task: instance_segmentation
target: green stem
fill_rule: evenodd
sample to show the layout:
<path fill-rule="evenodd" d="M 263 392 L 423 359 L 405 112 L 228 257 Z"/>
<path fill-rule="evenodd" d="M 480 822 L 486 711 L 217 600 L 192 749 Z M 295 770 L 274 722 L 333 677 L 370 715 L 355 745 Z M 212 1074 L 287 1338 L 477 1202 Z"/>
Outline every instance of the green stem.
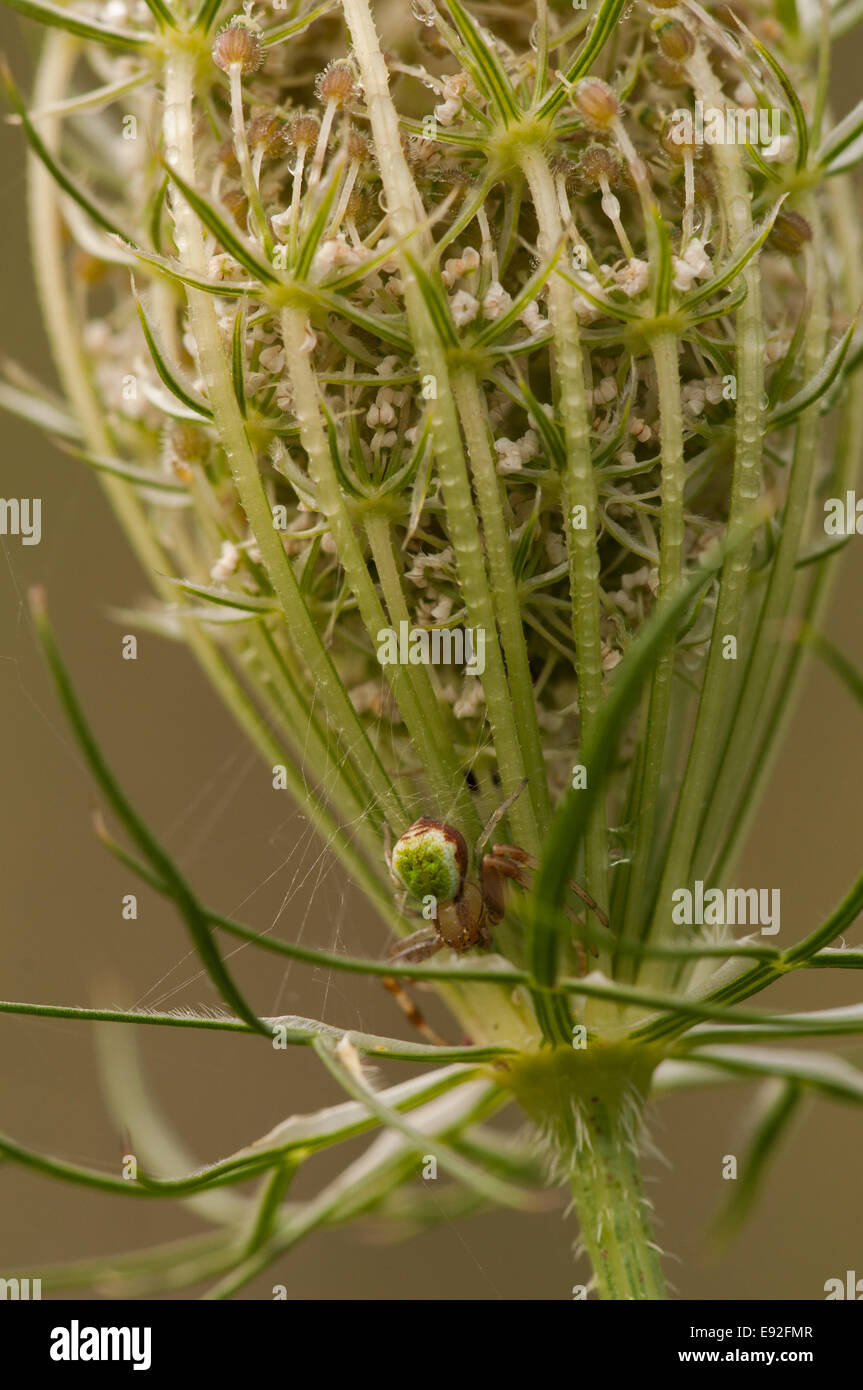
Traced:
<path fill-rule="evenodd" d="M 461 589 L 471 626 L 484 632 L 486 645 L 486 669 L 482 681 L 504 796 L 515 793 L 526 773 L 503 660 L 456 409 L 454 405 L 446 354 L 413 272 L 405 259 L 401 256 L 406 309 L 421 375 L 432 378 L 436 390 L 429 404 L 432 440 L 447 513 L 449 534 L 458 565 Z M 342 0 L 358 63 L 392 230 L 400 245 L 425 222 L 425 214 L 403 152 L 397 114 L 389 92 L 388 75 L 368 0 Z M 532 804 L 522 797 L 513 804 L 509 818 L 520 844 L 535 854 L 539 848 L 539 835 Z M 416 238 L 425 255 L 431 250 L 428 230 L 421 230 Z"/>
<path fill-rule="evenodd" d="M 752 542 L 745 541 L 734 547 L 724 566 L 720 582 L 708 659 L 683 786 L 679 797 L 663 873 L 655 906 L 652 928 L 660 937 L 669 935 L 669 907 L 672 891 L 687 884 L 702 812 L 709 799 L 729 723 L 728 711 L 738 685 L 737 662 L 726 658 L 726 638 L 733 638 L 736 645 L 742 644 Z M 735 423 L 735 454 L 727 535 L 733 541 L 746 533 L 748 516 L 761 491 L 762 427 L 764 380 L 764 330 L 759 266 L 753 258 L 742 272 L 747 294 L 737 313 L 737 403 Z M 741 149 L 732 143 L 712 146 L 720 201 L 730 245 L 739 245 L 752 235 L 751 195 Z M 696 95 L 707 106 L 724 109 L 725 98 L 700 45 L 687 68 Z"/>
<path fill-rule="evenodd" d="M 673 640 L 664 647 L 658 658 L 650 690 L 640 782 L 634 818 L 635 836 L 632 867 L 626 891 L 626 901 L 621 936 L 630 938 L 639 933 L 645 920 L 645 897 L 652 860 L 652 850 L 656 832 L 660 785 L 665 757 L 676 650 Z M 661 446 L 661 536 L 659 578 L 659 601 L 673 591 L 681 579 L 684 532 L 683 504 L 685 472 L 677 339 L 669 333 L 656 338 L 652 344 L 662 425 Z M 637 968 L 637 959 L 623 967 L 633 973 Z"/>
<path fill-rule="evenodd" d="M 581 345 L 572 289 L 560 275 L 554 274 L 548 284 L 548 308 L 554 336 L 560 394 L 559 406 L 563 419 L 568 457 L 563 482 L 565 525 L 570 562 L 572 605 L 582 749 L 589 742 L 602 702 L 602 671 L 600 625 L 600 570 L 597 540 L 597 494 L 590 449 L 589 428 Z M 522 152 L 521 165 L 529 186 L 539 228 L 540 256 L 552 256 L 564 231 L 553 178 L 541 149 L 529 147 Z M 607 907 L 608 841 L 604 798 L 598 797 L 594 804 L 585 833 L 586 887 L 601 907 Z M 574 506 L 584 507 L 585 526 L 572 526 Z"/>
<path fill-rule="evenodd" d="M 521 611 L 521 600 L 513 569 L 512 550 L 505 520 L 499 480 L 490 446 L 485 404 L 474 371 L 466 368 L 453 372 L 452 385 L 463 428 L 479 503 L 486 549 L 512 697 L 534 811 L 541 832 L 547 824 L 550 814 L 548 785 Z"/>
<path fill-rule="evenodd" d="M 335 470 L 321 414 L 319 387 L 307 353 L 302 350 L 309 322 L 303 310 L 287 308 L 281 316 L 286 365 L 292 387 L 295 414 L 316 487 L 316 500 L 331 529 L 346 579 L 357 598 L 360 615 L 372 644 L 389 623 L 367 566 Z M 466 783 L 444 733 L 435 696 L 429 687 L 422 702 L 418 696 L 414 667 L 406 667 L 397 662 L 382 667 L 429 782 L 437 806 L 444 812 L 456 803 L 467 804 Z"/>
<path fill-rule="evenodd" d="M 214 418 L 234 479 L 238 495 L 295 642 L 334 725 L 372 793 L 378 799 L 393 830 L 401 834 L 407 819 L 396 789 L 371 744 L 308 611 L 278 532 L 274 529 L 272 513 L 236 398 L 213 302 L 205 292 L 189 289 L 187 295 L 193 332 Z M 191 53 L 169 52 L 165 66 L 165 114 L 170 123 L 175 167 L 189 184 L 195 183 L 192 107 L 196 61 Z M 172 199 L 178 255 L 193 269 L 202 272 L 207 265 L 202 230 L 190 205 L 174 190 Z"/>

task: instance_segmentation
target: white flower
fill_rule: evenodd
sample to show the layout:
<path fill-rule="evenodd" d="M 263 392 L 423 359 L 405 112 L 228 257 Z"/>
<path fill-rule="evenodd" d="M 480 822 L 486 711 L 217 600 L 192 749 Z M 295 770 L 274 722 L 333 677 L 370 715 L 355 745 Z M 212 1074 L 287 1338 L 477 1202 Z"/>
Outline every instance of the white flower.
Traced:
<path fill-rule="evenodd" d="M 521 451 L 517 442 L 504 438 L 495 441 L 495 450 L 498 456 L 498 471 L 502 473 L 517 471 L 522 467 Z"/>
<path fill-rule="evenodd" d="M 453 295 L 449 302 L 453 320 L 457 327 L 461 327 L 473 321 L 479 312 L 479 303 L 477 299 L 464 290 L 460 290 Z"/>
<path fill-rule="evenodd" d="M 240 557 L 240 550 L 232 541 L 224 540 L 222 544 L 219 558 L 211 567 L 210 576 L 215 583 L 222 584 L 236 572 Z"/>
<path fill-rule="evenodd" d="M 493 281 L 489 286 L 482 304 L 484 318 L 492 320 L 496 319 L 508 309 L 512 302 L 512 298 L 498 281 Z"/>
<path fill-rule="evenodd" d="M 649 262 L 633 257 L 628 262 L 626 266 L 615 272 L 614 278 L 617 285 L 628 297 L 633 297 L 642 292 L 648 286 Z"/>
<path fill-rule="evenodd" d="M 687 246 L 682 258 L 678 257 L 673 257 L 674 275 L 673 284 L 676 289 L 683 291 L 688 290 L 695 279 L 709 277 L 713 272 L 713 267 L 700 239 L 694 237 Z"/>
<path fill-rule="evenodd" d="M 548 326 L 548 321 L 541 313 L 538 305 L 536 301 L 531 301 L 526 307 L 520 316 L 521 321 L 532 335 L 541 333 L 544 328 Z"/>
<path fill-rule="evenodd" d="M 357 266 L 367 257 L 366 247 L 354 247 L 341 235 L 322 241 L 314 257 L 313 264 L 313 275 L 320 277 L 337 268 Z"/>
<path fill-rule="evenodd" d="M 582 295 L 581 291 L 577 290 L 573 298 L 573 302 L 578 318 L 588 323 L 600 316 L 602 310 L 597 308 Z M 575 277 L 579 285 L 592 294 L 603 295 L 603 286 L 591 272 L 586 270 L 575 271 Z"/>

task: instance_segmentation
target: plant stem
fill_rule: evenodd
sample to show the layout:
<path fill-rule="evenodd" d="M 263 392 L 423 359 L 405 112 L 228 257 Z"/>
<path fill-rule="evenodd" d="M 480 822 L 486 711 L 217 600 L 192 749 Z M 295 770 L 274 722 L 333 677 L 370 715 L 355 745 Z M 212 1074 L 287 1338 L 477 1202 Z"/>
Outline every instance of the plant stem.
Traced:
<path fill-rule="evenodd" d="M 378 799 L 393 830 L 400 834 L 408 822 L 397 792 L 371 744 L 308 611 L 278 533 L 236 398 L 214 307 L 207 293 L 189 288 L 187 292 L 191 323 L 214 417 L 243 508 L 292 634 L 332 721 L 365 780 L 373 797 Z M 170 51 L 165 63 L 165 113 L 173 142 L 169 153 L 182 177 L 192 185 L 195 181 L 192 111 L 195 70 L 194 56 L 180 51 Z M 172 200 L 178 251 L 182 260 L 200 273 L 207 264 L 201 228 L 191 207 L 175 190 Z"/>
<path fill-rule="evenodd" d="M 671 892 L 687 884 L 702 811 L 709 799 L 729 722 L 728 709 L 738 684 L 737 660 L 726 659 L 726 638 L 741 644 L 749 574 L 751 543 L 735 546 L 722 571 L 707 664 L 685 776 L 677 807 L 651 927 L 661 937 L 668 935 Z M 747 294 L 737 313 L 737 404 L 735 422 L 735 456 L 727 534 L 732 541 L 745 531 L 749 514 L 761 491 L 762 425 L 764 381 L 764 333 L 759 265 L 754 257 L 742 272 Z M 751 196 L 740 148 L 733 144 L 713 145 L 719 199 L 731 244 L 742 244 L 752 233 Z M 723 110 L 726 100 L 702 49 L 698 45 L 687 69 L 697 96 L 708 106 Z"/>
<path fill-rule="evenodd" d="M 567 456 L 563 490 L 565 525 L 570 562 L 573 621 L 582 748 L 589 741 L 602 701 L 602 675 L 600 625 L 600 571 L 597 541 L 597 493 L 590 450 L 589 429 L 580 338 L 572 288 L 556 273 L 548 283 L 548 307 L 554 335 Z M 530 189 L 539 228 L 539 249 L 541 256 L 551 256 L 564 233 L 553 179 L 542 150 L 531 146 L 522 152 L 521 165 Z M 586 888 L 601 907 L 607 907 L 608 846 L 605 804 L 600 796 L 591 811 L 585 836 Z M 584 526 L 572 526 L 574 506 L 584 507 Z"/>

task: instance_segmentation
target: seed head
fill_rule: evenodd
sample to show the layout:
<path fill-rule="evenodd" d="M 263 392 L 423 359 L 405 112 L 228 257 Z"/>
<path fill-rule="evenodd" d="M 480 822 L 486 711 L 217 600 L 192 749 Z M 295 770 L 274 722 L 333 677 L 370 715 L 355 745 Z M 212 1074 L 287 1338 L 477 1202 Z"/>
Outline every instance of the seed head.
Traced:
<path fill-rule="evenodd" d="M 812 241 L 813 233 L 808 221 L 799 213 L 792 211 L 779 211 L 769 237 L 769 244 L 776 250 L 790 257 L 795 257 L 801 253 L 807 243 Z"/>
<path fill-rule="evenodd" d="M 359 132 L 352 129 L 347 132 L 344 142 L 348 159 L 364 163 L 369 161 L 371 157 L 371 147 L 368 140 Z"/>
<path fill-rule="evenodd" d="M 287 126 L 271 113 L 254 118 L 249 125 L 247 135 L 249 146 L 254 149 L 262 148 L 268 158 L 277 158 L 284 154 L 287 144 Z"/>
<path fill-rule="evenodd" d="M 615 93 L 605 82 L 598 78 L 587 78 L 580 82 L 576 89 L 574 98 L 576 106 L 589 129 L 596 131 L 607 131 L 619 113 L 619 104 Z"/>
<path fill-rule="evenodd" d="M 656 40 L 663 54 L 672 62 L 679 63 L 691 56 L 695 49 L 695 40 L 690 30 L 677 19 L 669 19 L 661 23 L 655 31 Z"/>
<path fill-rule="evenodd" d="M 610 150 L 600 144 L 591 144 L 581 155 L 578 164 L 578 171 L 581 176 L 599 188 L 605 179 L 610 185 L 619 178 L 621 170 L 619 161 Z"/>
<path fill-rule="evenodd" d="M 221 199 L 222 204 L 230 213 L 241 230 L 247 230 L 247 226 L 249 206 L 247 197 L 240 188 L 226 190 Z"/>
<path fill-rule="evenodd" d="M 359 88 L 350 65 L 345 60 L 334 60 L 315 79 L 315 94 L 322 103 L 332 102 L 339 106 L 343 106 L 357 96 Z"/>
<path fill-rule="evenodd" d="M 663 127 L 660 138 L 660 142 L 665 153 L 678 162 L 682 162 L 686 153 L 692 153 L 698 148 L 693 123 L 679 120 L 673 116 L 668 118 Z"/>
<path fill-rule="evenodd" d="M 212 59 L 221 70 L 228 72 L 235 66 L 239 66 L 241 73 L 245 75 L 256 72 L 261 66 L 263 59 L 263 47 L 261 37 L 256 28 L 243 16 L 235 16 L 230 22 L 217 36 L 212 47 Z"/>
<path fill-rule="evenodd" d="M 287 134 L 288 143 L 296 149 L 307 148 L 316 144 L 320 128 L 320 122 L 316 116 L 309 114 L 304 114 L 296 117 L 289 126 Z"/>

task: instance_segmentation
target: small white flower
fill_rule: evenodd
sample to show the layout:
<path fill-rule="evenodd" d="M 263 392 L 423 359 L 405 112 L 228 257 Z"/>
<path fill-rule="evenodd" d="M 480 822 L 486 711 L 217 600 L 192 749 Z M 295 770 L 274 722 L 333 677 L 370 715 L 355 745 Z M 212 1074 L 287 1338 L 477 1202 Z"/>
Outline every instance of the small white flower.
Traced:
<path fill-rule="evenodd" d="M 548 325 L 548 321 L 541 313 L 538 305 L 536 301 L 531 301 L 526 307 L 520 316 L 521 321 L 532 335 L 541 333 Z"/>
<path fill-rule="evenodd" d="M 674 275 L 673 284 L 676 289 L 683 291 L 689 289 L 695 279 L 709 277 L 713 272 L 713 267 L 700 239 L 694 237 L 688 244 L 682 257 L 673 257 Z"/>
<path fill-rule="evenodd" d="M 495 441 L 495 450 L 498 456 L 498 471 L 502 473 L 517 471 L 522 467 L 522 460 L 521 451 L 518 443 L 506 438 L 502 438 Z"/>
<path fill-rule="evenodd" d="M 210 576 L 216 584 L 224 584 L 236 571 L 239 563 L 240 553 L 239 548 L 230 541 L 226 540 L 222 542 L 219 559 L 211 567 Z"/>
<path fill-rule="evenodd" d="M 628 261 L 626 266 L 615 272 L 615 281 L 618 287 L 629 297 L 633 297 L 642 292 L 648 286 L 649 266 L 647 261 L 633 257 Z"/>
<path fill-rule="evenodd" d="M 501 316 L 510 306 L 513 299 L 498 281 L 493 281 L 489 286 L 483 300 L 483 314 L 486 319 L 494 320 Z"/>
<path fill-rule="evenodd" d="M 473 321 L 479 312 L 479 303 L 477 299 L 464 290 L 460 290 L 453 295 L 449 302 L 453 320 L 457 327 L 461 327 Z"/>

